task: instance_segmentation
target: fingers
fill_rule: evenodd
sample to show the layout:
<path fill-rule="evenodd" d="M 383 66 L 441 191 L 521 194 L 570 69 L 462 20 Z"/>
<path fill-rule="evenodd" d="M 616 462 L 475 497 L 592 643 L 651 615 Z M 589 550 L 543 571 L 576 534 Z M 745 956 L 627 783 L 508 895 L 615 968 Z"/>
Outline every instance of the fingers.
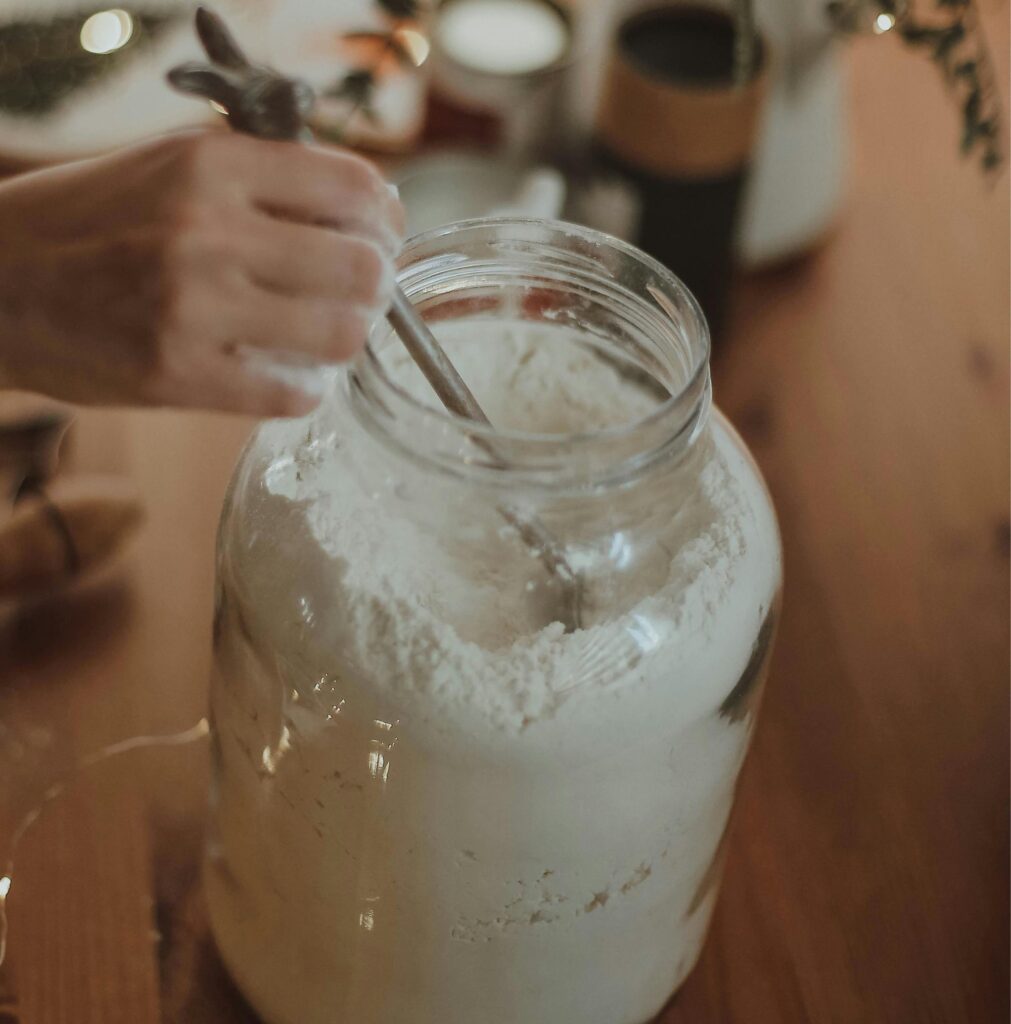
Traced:
<path fill-rule="evenodd" d="M 161 404 L 184 408 L 204 409 L 267 418 L 297 417 L 309 414 L 319 404 L 320 394 L 274 376 L 256 364 L 247 368 L 233 361 L 220 364 L 206 374 L 199 386 L 167 395 Z"/>
<path fill-rule="evenodd" d="M 347 361 L 362 348 L 375 317 L 373 312 L 361 306 L 327 298 L 293 297 L 254 291 L 229 319 L 228 332 L 219 338 L 219 348 L 228 355 L 234 353 L 244 346 L 300 355 L 320 363 L 335 363 Z"/>
<path fill-rule="evenodd" d="M 316 367 L 348 360 L 360 350 L 373 323 L 388 306 L 395 280 L 393 259 L 400 246 L 405 214 L 395 194 L 369 162 L 345 152 L 208 132 L 164 142 L 148 154 L 149 173 L 165 185 L 154 226 L 159 285 L 152 288 L 160 297 L 142 395 L 149 401 L 271 416 L 304 414 L 319 400 L 309 384 L 323 379 Z"/>
<path fill-rule="evenodd" d="M 374 242 L 358 236 L 283 222 L 269 221 L 251 234 L 242 251 L 242 264 L 251 281 L 259 288 L 282 295 L 327 298 L 359 306 L 376 316 L 382 313 L 389 304 L 395 278 L 393 259 Z"/>
<path fill-rule="evenodd" d="M 372 163 L 347 152 L 221 133 L 190 133 L 161 144 L 156 151 L 162 154 L 162 171 L 174 184 L 167 194 L 163 216 L 182 247 L 217 246 L 216 260 L 247 269 L 251 277 L 265 287 L 291 294 L 326 295 L 381 309 L 390 290 L 393 258 L 399 251 L 406 216 L 393 188 L 386 184 Z"/>
<path fill-rule="evenodd" d="M 222 345 L 212 338 L 197 340 L 184 360 L 177 360 L 173 372 L 160 375 L 150 381 L 142 396 L 147 404 L 163 406 L 205 409 L 263 417 L 293 417 L 305 415 L 316 407 L 329 385 L 330 377 L 317 363 L 299 356 L 282 357 L 279 353 L 258 350 L 244 345 Z"/>
<path fill-rule="evenodd" d="M 405 215 L 395 191 L 389 187 L 375 167 L 365 159 L 343 151 L 259 140 L 241 140 L 256 147 L 255 155 L 250 153 L 244 183 L 249 200 L 255 206 L 277 217 L 315 225 L 331 226 L 372 239 L 393 256 L 398 252 L 403 238 Z"/>
<path fill-rule="evenodd" d="M 267 418 L 294 417 L 306 415 L 316 407 L 322 396 L 321 390 L 299 380 L 295 374 L 287 378 L 283 372 L 276 372 L 269 361 L 240 357 L 223 366 L 216 376 L 217 386 L 207 405 L 217 410 Z"/>
<path fill-rule="evenodd" d="M 395 188 L 387 184 L 372 163 L 344 150 L 253 138 L 234 132 L 182 132 L 141 148 L 149 164 L 162 175 L 166 210 L 171 217 L 174 207 L 183 204 L 209 218 L 243 209 L 255 209 L 278 219 L 310 225 L 328 226 L 371 239 L 394 256 L 402 244 L 406 218 Z"/>
<path fill-rule="evenodd" d="M 223 347 L 206 337 L 194 345 L 183 362 L 179 360 L 172 372 L 153 376 L 133 396 L 148 405 L 212 410 L 262 417 L 297 417 L 310 413 L 322 398 L 327 381 L 323 371 L 308 364 L 287 367 L 273 355 L 239 346 Z"/>
<path fill-rule="evenodd" d="M 157 319 L 154 343 L 143 370 L 139 396 L 146 402 L 242 412 L 263 416 L 300 415 L 312 408 L 320 397 L 319 387 L 324 378 L 322 367 L 350 359 L 362 346 L 376 314 L 357 304 L 316 296 L 291 296 L 263 290 L 238 277 L 183 272 L 181 282 Z"/>

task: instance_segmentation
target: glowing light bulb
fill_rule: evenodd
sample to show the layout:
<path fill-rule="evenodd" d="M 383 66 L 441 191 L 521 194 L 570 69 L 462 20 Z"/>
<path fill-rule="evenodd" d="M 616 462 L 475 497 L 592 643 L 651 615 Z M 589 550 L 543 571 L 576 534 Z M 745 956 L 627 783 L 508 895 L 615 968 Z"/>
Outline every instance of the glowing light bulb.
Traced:
<path fill-rule="evenodd" d="M 895 26 L 896 20 L 894 15 L 888 12 L 882 12 L 877 15 L 874 21 L 873 30 L 875 34 L 882 34 L 890 30 Z"/>
<path fill-rule="evenodd" d="M 81 46 L 89 52 L 99 54 L 110 53 L 124 46 L 133 35 L 134 24 L 131 15 L 123 9 L 112 9 L 95 13 L 87 19 L 82 27 L 80 35 Z"/>

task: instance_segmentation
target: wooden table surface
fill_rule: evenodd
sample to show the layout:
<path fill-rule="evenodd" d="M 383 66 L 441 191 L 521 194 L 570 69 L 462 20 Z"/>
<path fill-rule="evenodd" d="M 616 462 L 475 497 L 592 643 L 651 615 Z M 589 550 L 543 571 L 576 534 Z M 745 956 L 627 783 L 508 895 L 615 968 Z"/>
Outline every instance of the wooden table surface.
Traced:
<path fill-rule="evenodd" d="M 805 263 L 750 278 L 739 289 L 730 337 L 714 361 L 716 397 L 752 447 L 774 494 L 785 542 L 787 586 L 782 626 L 762 722 L 744 776 L 724 888 L 703 960 L 661 1019 L 664 1024 L 990 1024 L 1008 1019 L 1009 282 L 1007 177 L 990 187 L 956 155 L 957 117 L 932 69 L 887 39 L 858 42 L 851 53 L 854 156 L 846 211 L 827 246 Z M 150 522 L 117 574 L 86 592 L 9 616 L 0 630 L 0 781 L 4 827 L 77 758 L 128 735 L 185 729 L 205 712 L 215 519 L 247 423 L 212 416 L 87 412 L 78 419 L 69 460 L 75 468 L 129 474 L 146 497 Z M 205 748 L 126 753 L 81 775 L 48 807 L 20 846 L 10 899 L 10 956 L 1 978 L 4 1024 L 231 1024 L 250 1020 L 223 977 L 207 937 L 194 876 L 206 779 Z M 992 46 L 1006 82 L 1007 13 L 1002 7 L 989 18 Z"/>

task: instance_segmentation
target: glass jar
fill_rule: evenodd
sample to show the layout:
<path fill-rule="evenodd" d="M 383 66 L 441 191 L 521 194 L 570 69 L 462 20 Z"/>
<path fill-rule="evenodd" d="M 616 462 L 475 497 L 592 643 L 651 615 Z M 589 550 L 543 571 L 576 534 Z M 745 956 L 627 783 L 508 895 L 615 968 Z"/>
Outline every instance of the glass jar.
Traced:
<path fill-rule="evenodd" d="M 781 580 L 780 538 L 767 492 L 741 441 L 710 402 L 707 326 L 693 297 L 663 266 L 611 237 L 553 221 L 469 221 L 420 236 L 404 249 L 399 282 L 449 348 L 498 430 L 494 432 L 442 412 L 384 324 L 354 366 L 336 375 L 333 394 L 309 419 L 261 425 L 240 460 L 221 519 L 212 708 L 216 768 L 205 882 L 214 933 L 232 977 L 267 1024 L 642 1024 L 656 1014 L 696 961 L 711 913 L 735 784 L 751 733 L 773 632 Z M 535 520 L 580 581 L 580 628 L 565 627 L 566 587 L 514 526 Z"/>

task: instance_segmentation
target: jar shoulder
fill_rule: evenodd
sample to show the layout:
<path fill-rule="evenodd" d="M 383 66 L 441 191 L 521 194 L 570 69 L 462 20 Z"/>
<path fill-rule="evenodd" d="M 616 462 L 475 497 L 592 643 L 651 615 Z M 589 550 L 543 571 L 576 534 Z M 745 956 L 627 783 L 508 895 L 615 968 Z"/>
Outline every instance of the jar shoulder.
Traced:
<path fill-rule="evenodd" d="M 709 426 L 716 454 L 725 461 L 730 475 L 743 489 L 755 514 L 755 533 L 765 536 L 781 555 L 781 540 L 778 520 L 772 496 L 764 476 L 753 454 L 737 430 L 722 411 L 714 405 Z"/>
<path fill-rule="evenodd" d="M 297 692 L 332 683 L 351 704 L 383 704 L 372 718 L 408 716 L 457 735 L 517 737 L 556 745 L 573 736 L 575 757 L 594 730 L 641 732 L 649 722 L 690 722 L 715 713 L 740 679 L 778 601 L 782 571 L 780 537 L 770 496 L 756 462 L 728 420 L 715 409 L 699 441 L 698 460 L 640 499 L 657 506 L 637 534 L 611 526 L 594 535 L 587 562 L 593 583 L 588 628 L 571 635 L 537 615 L 536 596 L 507 535 L 497 541 L 507 555 L 495 576 L 470 578 L 490 534 L 467 535 L 475 515 L 496 518 L 481 506 L 447 506 L 432 531 L 402 515 L 397 494 L 363 490 L 350 474 L 326 497 L 307 498 L 298 476 L 310 479 L 317 439 L 307 438 L 306 427 L 262 428 L 243 456 L 219 548 L 219 582 L 252 646 L 268 651 L 268 662 L 290 666 L 286 686 Z M 350 452 L 328 452 L 342 467 L 351 460 Z"/>

